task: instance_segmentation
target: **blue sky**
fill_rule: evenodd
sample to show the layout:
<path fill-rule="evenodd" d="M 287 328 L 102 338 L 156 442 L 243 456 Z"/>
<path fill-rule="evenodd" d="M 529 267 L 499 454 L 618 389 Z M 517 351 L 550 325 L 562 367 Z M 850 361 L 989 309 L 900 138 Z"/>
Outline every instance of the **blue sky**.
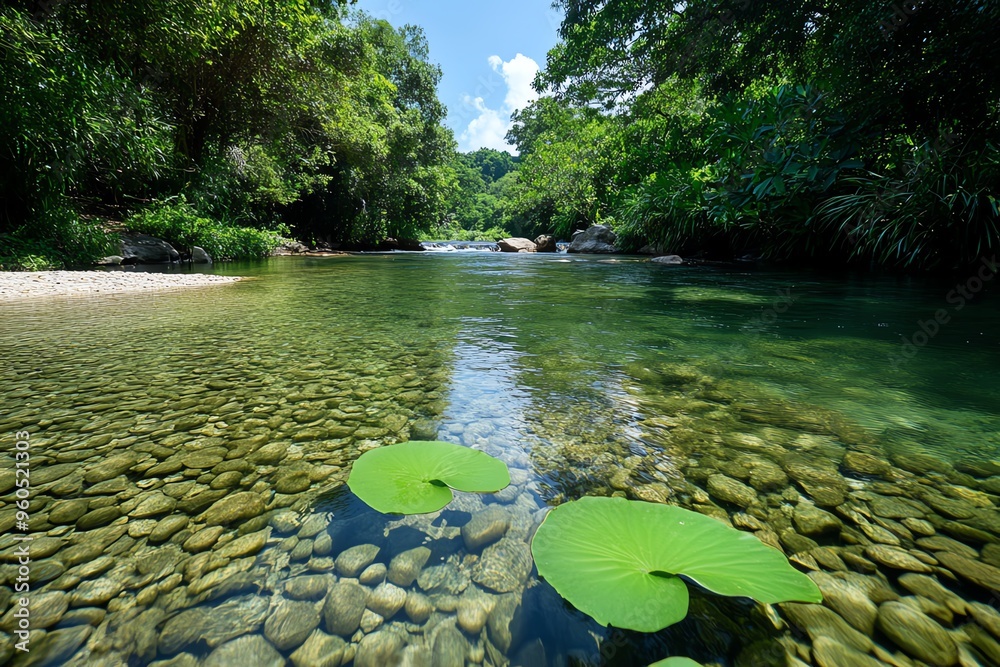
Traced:
<path fill-rule="evenodd" d="M 551 6 L 550 0 L 508 0 L 504 2 L 487 2 L 483 0 L 359 0 L 356 7 L 378 18 L 386 19 L 394 25 L 415 24 L 423 28 L 429 42 L 431 60 L 442 67 L 443 75 L 438 94 L 449 110 L 448 124 L 455 132 L 460 150 L 467 151 L 484 147 L 512 150 L 504 141 L 511 113 L 537 97 L 530 85 L 538 68 L 544 65 L 547 52 L 557 41 L 557 31 L 561 16 Z"/>

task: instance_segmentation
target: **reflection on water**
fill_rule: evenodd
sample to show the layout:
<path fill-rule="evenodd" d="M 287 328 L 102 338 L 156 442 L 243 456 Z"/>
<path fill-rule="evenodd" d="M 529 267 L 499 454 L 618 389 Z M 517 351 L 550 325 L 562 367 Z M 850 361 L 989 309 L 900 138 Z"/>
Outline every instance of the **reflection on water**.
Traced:
<path fill-rule="evenodd" d="M 996 308 L 988 301 L 965 309 L 910 361 L 892 364 L 900 339 L 941 306 L 938 286 L 656 266 L 627 259 L 438 252 L 433 256 L 392 254 L 326 259 L 285 258 L 217 269 L 253 278 L 233 286 L 140 296 L 123 295 L 3 305 L 0 435 L 28 429 L 32 440 L 33 628 L 31 664 L 310 665 L 644 665 L 673 653 L 720 665 L 785 665 L 787 655 L 822 666 L 898 653 L 928 662 L 927 646 L 909 636 L 932 637 L 970 663 L 991 664 L 989 589 L 1000 583 L 1000 524 L 995 507 L 1000 487 Z M 687 621 L 649 636 L 606 630 L 569 607 L 534 573 L 528 544 L 549 505 L 585 495 L 609 495 L 680 504 L 755 533 L 817 579 L 837 620 L 808 608 L 771 608 L 694 591 Z M 383 516 L 361 503 L 344 485 L 352 461 L 365 450 L 411 439 L 442 439 L 482 449 L 510 465 L 513 485 L 494 495 L 460 494 L 443 512 L 419 517 Z M 0 474 L 0 581 L 0 663 L 13 659 L 15 557 L 14 463 L 8 454 Z M 905 637 L 874 629 L 879 613 L 892 618 Z M 941 614 L 942 590 L 960 601 Z"/>

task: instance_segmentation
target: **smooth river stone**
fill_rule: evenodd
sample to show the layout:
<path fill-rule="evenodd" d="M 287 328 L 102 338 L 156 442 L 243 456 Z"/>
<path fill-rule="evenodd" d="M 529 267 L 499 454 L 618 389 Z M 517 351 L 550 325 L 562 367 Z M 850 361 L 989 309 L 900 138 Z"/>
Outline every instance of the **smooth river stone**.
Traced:
<path fill-rule="evenodd" d="M 390 619 L 404 606 L 407 595 L 406 591 L 399 587 L 387 582 L 384 582 L 377 586 L 369 596 L 367 602 L 367 607 L 385 619 Z"/>
<path fill-rule="evenodd" d="M 953 614 L 965 615 L 966 603 L 957 595 L 943 586 L 935 579 L 925 575 L 907 573 L 899 576 L 898 583 L 912 593 L 934 601 L 948 608 Z"/>
<path fill-rule="evenodd" d="M 270 527 L 266 529 L 238 537 L 234 540 L 218 548 L 216 553 L 221 557 L 235 559 L 254 555 L 264 547 L 270 534 Z"/>
<path fill-rule="evenodd" d="M 397 554 L 389 564 L 387 577 L 389 581 L 399 586 L 407 587 L 413 584 L 431 555 L 431 550 L 426 547 L 418 547 Z"/>
<path fill-rule="evenodd" d="M 813 662 L 819 667 L 885 667 L 885 663 L 878 660 L 849 646 L 841 644 L 830 638 L 821 635 L 812 643 L 812 652 Z M 805 665 L 796 660 L 795 665 Z M 793 664 L 790 660 L 789 665 Z"/>
<path fill-rule="evenodd" d="M 796 507 L 793 514 L 793 520 L 799 533 L 812 537 L 828 534 L 834 534 L 839 533 L 842 527 L 842 522 L 834 515 L 818 508 L 811 504 L 802 502 Z"/>
<path fill-rule="evenodd" d="M 57 624 L 69 608 L 69 596 L 63 591 L 51 591 L 42 593 L 32 594 L 29 604 L 31 628 L 40 630 L 48 628 Z M 0 629 L 11 634 L 18 627 L 18 620 L 13 613 L 21 606 L 14 604 L 0 620 Z"/>
<path fill-rule="evenodd" d="M 84 480 L 89 484 L 94 484 L 113 479 L 126 472 L 137 462 L 138 456 L 133 453 L 126 453 L 113 456 L 102 461 L 87 470 L 84 474 Z"/>
<path fill-rule="evenodd" d="M 167 496 L 160 492 L 153 492 L 145 497 L 130 514 L 131 517 L 138 519 L 149 518 L 170 513 L 175 508 L 177 501 L 171 497 Z"/>
<path fill-rule="evenodd" d="M 115 506 L 109 506 L 91 511 L 84 515 L 77 521 L 76 526 L 79 531 L 86 531 L 101 527 L 106 526 L 121 517 L 121 512 L 119 508 Z"/>
<path fill-rule="evenodd" d="M 254 634 L 237 638 L 218 647 L 202 662 L 202 667 L 283 667 L 286 663 L 284 658 L 265 638 L 258 634 Z"/>
<path fill-rule="evenodd" d="M 808 634 L 813 643 L 820 637 L 827 637 L 837 642 L 851 647 L 864 653 L 868 653 L 873 647 L 873 642 L 867 635 L 853 628 L 840 616 L 824 606 L 794 603 L 786 603 L 781 605 L 782 612 L 791 620 L 794 625 Z"/>
<path fill-rule="evenodd" d="M 307 575 L 292 578 L 287 581 L 284 588 L 286 596 L 296 600 L 320 600 L 325 596 L 329 587 L 333 580 L 333 575 Z"/>
<path fill-rule="evenodd" d="M 472 517 L 461 529 L 462 538 L 468 551 L 475 551 L 502 538 L 510 528 L 511 517 L 508 512 L 496 506 L 492 506 L 482 511 L 475 513 Z"/>
<path fill-rule="evenodd" d="M 190 553 L 198 553 L 211 549 L 225 530 L 220 526 L 212 526 L 203 528 L 195 532 L 184 542 L 182 546 L 184 550 Z"/>
<path fill-rule="evenodd" d="M 476 583 L 500 593 L 506 593 L 514 591 L 526 581 L 532 569 L 533 561 L 528 545 L 519 540 L 506 537 L 500 541 L 486 548 L 474 569 L 472 578 Z"/>
<path fill-rule="evenodd" d="M 339 574 L 346 577 L 356 577 L 369 565 L 374 561 L 380 551 L 380 547 L 368 544 L 352 547 L 340 553 L 336 560 L 336 569 Z"/>
<path fill-rule="evenodd" d="M 294 667 L 339 667 L 342 663 L 342 658 L 347 645 L 339 636 L 329 635 L 320 630 L 316 630 L 308 638 L 290 657 Z"/>
<path fill-rule="evenodd" d="M 355 667 L 385 667 L 398 664 L 397 654 L 401 651 L 404 645 L 404 640 L 397 633 L 387 630 L 383 630 L 366 636 L 360 641 L 354 661 Z"/>
<path fill-rule="evenodd" d="M 865 453 L 853 451 L 848 451 L 845 455 L 843 461 L 844 468 L 850 471 L 865 475 L 878 476 L 885 476 L 891 472 L 891 466 L 887 461 Z"/>
<path fill-rule="evenodd" d="M 964 557 L 948 551 L 939 551 L 935 555 L 942 565 L 960 577 L 990 591 L 1000 591 L 1000 569 L 987 564 Z"/>
<path fill-rule="evenodd" d="M 270 641 L 281 651 L 288 651 L 298 647 L 318 628 L 321 619 L 321 615 L 316 603 L 290 600 L 281 600 L 268 617 L 264 625 L 264 635 Z"/>
<path fill-rule="evenodd" d="M 152 544 L 159 544 L 167 541 L 175 534 L 186 527 L 190 520 L 187 516 L 179 515 L 172 515 L 160 520 L 148 536 L 148 541 Z"/>
<path fill-rule="evenodd" d="M 359 576 L 360 583 L 366 585 L 377 585 L 385 581 L 387 573 L 387 567 L 382 563 L 374 563 L 366 568 Z"/>
<path fill-rule="evenodd" d="M 721 473 L 708 477 L 707 489 L 710 494 L 722 501 L 746 508 L 753 504 L 757 501 L 757 494 L 754 489 Z"/>
<path fill-rule="evenodd" d="M 88 510 L 88 501 L 79 499 L 60 501 L 54 504 L 49 515 L 49 521 L 54 524 L 59 525 L 75 524 Z"/>
<path fill-rule="evenodd" d="M 920 573 L 928 573 L 933 572 L 933 568 L 919 560 L 914 556 L 900 548 L 883 545 L 875 545 L 865 548 L 865 555 L 869 558 L 880 564 L 894 569 L 910 571 Z"/>
<path fill-rule="evenodd" d="M 369 593 L 367 589 L 357 584 L 350 582 L 342 582 L 336 584 L 332 587 L 324 605 L 323 614 L 326 630 L 330 633 L 349 638 L 359 629 L 361 620 L 364 614 Z"/>
<path fill-rule="evenodd" d="M 421 593 L 412 590 L 408 593 L 405 605 L 405 612 L 414 623 L 422 624 L 430 617 L 434 610 L 434 605 L 428 597 Z"/>
<path fill-rule="evenodd" d="M 878 613 L 878 607 L 867 597 L 864 590 L 848 582 L 820 572 L 814 572 L 809 575 L 820 589 L 823 595 L 823 603 L 835 611 L 849 623 L 854 628 L 868 635 L 873 633 Z"/>
<path fill-rule="evenodd" d="M 465 659 L 469 649 L 467 641 L 460 631 L 453 625 L 447 625 L 440 628 L 434 637 L 433 646 L 433 658 L 432 667 L 457 667 L 465 664 Z"/>
<path fill-rule="evenodd" d="M 878 628 L 910 656 L 939 667 L 950 667 L 958 662 L 958 649 L 954 641 L 942 627 L 924 614 L 900 602 L 886 602 L 879 607 Z"/>
<path fill-rule="evenodd" d="M 217 501 L 203 513 L 199 519 L 209 525 L 224 525 L 236 522 L 243 522 L 257 517 L 265 512 L 265 505 L 259 494 L 248 492 L 231 494 Z"/>
<path fill-rule="evenodd" d="M 227 471 L 220 474 L 211 481 L 209 485 L 211 489 L 216 490 L 229 489 L 238 486 L 242 481 L 244 477 L 243 473 L 236 471 Z"/>
<path fill-rule="evenodd" d="M 74 627 L 58 629 L 48 633 L 37 645 L 33 642 L 30 647 L 32 653 L 45 658 L 30 664 L 38 665 L 61 665 L 68 664 L 70 659 L 90 636 L 94 629 L 89 625 L 78 625 Z M 18 664 L 29 664 L 26 662 Z"/>

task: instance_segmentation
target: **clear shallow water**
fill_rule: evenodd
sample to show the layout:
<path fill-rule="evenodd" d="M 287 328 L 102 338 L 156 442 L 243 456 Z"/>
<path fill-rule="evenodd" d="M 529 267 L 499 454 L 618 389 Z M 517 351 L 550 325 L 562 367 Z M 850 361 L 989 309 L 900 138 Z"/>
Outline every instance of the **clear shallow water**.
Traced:
<path fill-rule="evenodd" d="M 844 469 L 845 453 L 862 452 L 903 467 L 918 453 L 977 474 L 943 480 L 921 469 L 899 489 L 961 485 L 988 498 L 976 511 L 996 514 L 983 467 L 1000 458 L 999 312 L 989 299 L 962 309 L 913 359 L 893 362 L 901 341 L 946 303 L 949 284 L 657 266 L 629 259 L 459 253 L 369 255 L 330 259 L 277 258 L 262 264 L 221 266 L 218 271 L 253 278 L 237 285 L 140 296 L 127 295 L 4 304 L 0 338 L 0 433 L 30 430 L 35 496 L 31 527 L 43 545 L 35 562 L 50 634 L 32 640 L 56 664 L 147 664 L 177 655 L 222 663 L 260 652 L 260 645 L 230 641 L 265 636 L 289 658 L 303 641 L 271 619 L 287 601 L 313 606 L 326 630 L 324 596 L 302 596 L 292 579 L 344 577 L 335 560 L 348 547 L 373 543 L 378 564 L 423 543 L 438 576 L 401 587 L 410 595 L 425 594 L 435 610 L 427 620 L 413 620 L 405 609 L 382 621 L 367 617 L 368 642 L 354 662 L 419 664 L 463 651 L 472 664 L 558 665 L 587 664 L 643 665 L 672 653 L 728 666 L 782 660 L 791 634 L 748 603 L 697 594 L 688 621 L 657 635 L 610 633 L 565 605 L 534 573 L 508 581 L 517 564 L 463 546 L 458 528 L 489 505 L 510 513 L 509 541 L 526 544 L 549 504 L 589 494 L 674 502 L 725 518 L 754 515 L 775 535 L 797 527 L 787 518 L 797 504 L 815 499 L 795 477 L 760 487 L 749 509 L 705 491 L 709 476 L 722 474 L 751 483 L 750 468 L 789 468 L 789 456 L 842 476 L 834 487 L 886 494 L 885 479 Z M 482 448 L 511 465 L 515 486 L 497 497 L 462 496 L 439 517 L 373 518 L 340 488 L 353 459 L 367 448 L 431 436 Z M 459 603 L 487 614 L 486 630 L 449 633 Z M 12 553 L 13 493 L 2 477 L 3 554 Z M 966 599 L 988 601 L 984 591 L 964 581 L 950 584 Z M 15 569 L 6 564 L 0 608 L 8 612 Z M 828 534 L 818 544 L 838 549 L 859 544 Z M 358 650 L 351 633 L 343 652 L 348 660 Z"/>

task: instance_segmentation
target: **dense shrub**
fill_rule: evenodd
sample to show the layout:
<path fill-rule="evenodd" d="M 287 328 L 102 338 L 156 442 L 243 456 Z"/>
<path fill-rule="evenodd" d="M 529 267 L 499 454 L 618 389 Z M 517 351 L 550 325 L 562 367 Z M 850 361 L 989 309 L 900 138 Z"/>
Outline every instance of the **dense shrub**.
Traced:
<path fill-rule="evenodd" d="M 258 258 L 267 256 L 283 243 L 283 234 L 288 234 L 288 229 L 280 226 L 272 230 L 259 229 L 226 224 L 200 215 L 182 196 L 164 202 L 160 202 L 130 217 L 126 223 L 127 229 L 132 232 L 147 234 L 167 241 L 180 250 L 189 251 L 196 246 L 203 248 L 216 260 L 233 260 Z"/>

